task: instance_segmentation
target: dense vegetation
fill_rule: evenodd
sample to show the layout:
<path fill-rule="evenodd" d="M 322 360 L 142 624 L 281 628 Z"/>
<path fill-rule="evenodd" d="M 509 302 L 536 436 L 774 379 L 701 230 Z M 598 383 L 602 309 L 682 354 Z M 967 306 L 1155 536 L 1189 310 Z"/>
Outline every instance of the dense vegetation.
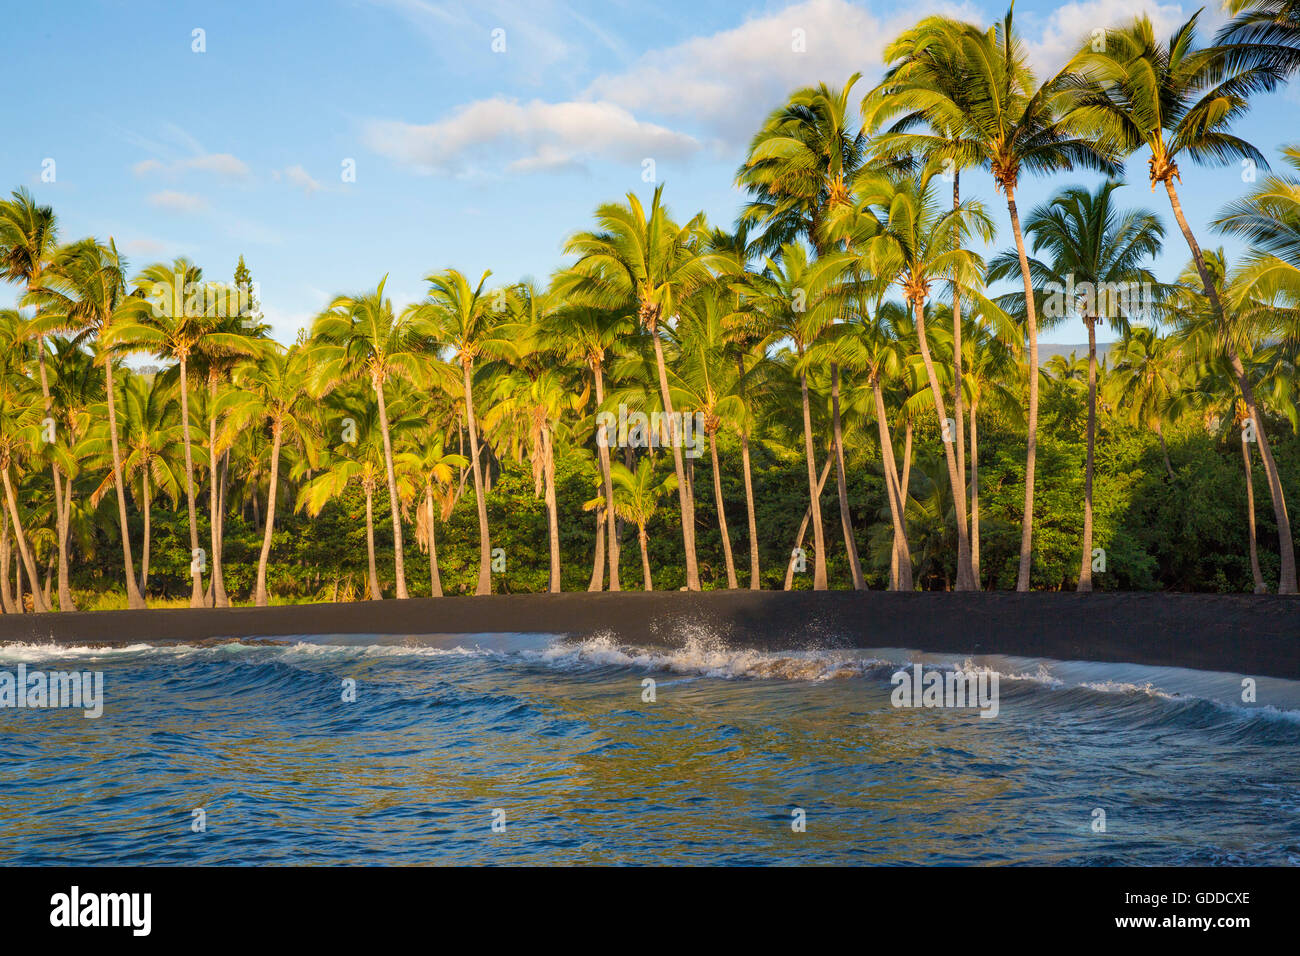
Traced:
<path fill-rule="evenodd" d="M 1246 1 L 1212 44 L 1199 43 L 1195 16 L 1164 41 L 1144 18 L 1089 39 L 1062 72 L 1040 81 L 1029 68 L 1010 15 L 990 29 L 928 17 L 889 45 L 883 82 L 856 93 L 857 80 L 794 91 L 755 134 L 737 180 L 751 199 L 731 229 L 672 218 L 661 193 L 599 206 L 594 228 L 573 234 L 551 282 L 495 285 L 448 268 L 427 275 L 428 297 L 398 313 L 379 286 L 337 299 L 287 348 L 270 339 L 242 258 L 230 282 L 215 282 L 185 258 L 132 272 L 111 241 L 60 242 L 54 212 L 21 189 L 0 206 L 0 276 L 20 287 L 19 309 L 0 310 L 0 605 L 5 613 L 185 600 L 193 606 L 474 592 L 647 587 L 1109 588 L 1297 591 L 1289 501 L 1300 500 L 1296 362 L 1300 328 L 1300 146 L 1281 157 L 1295 172 L 1263 173 L 1209 223 L 1189 224 L 1178 201 L 1178 162 L 1268 162 L 1230 129 L 1255 94 L 1280 88 L 1300 65 L 1300 16 L 1294 0 Z M 1014 200 L 1022 177 L 1094 170 L 1115 178 L 1130 155 L 1148 155 L 1151 187 L 1162 186 L 1181 234 L 1168 236 L 1153 210 L 1123 207 L 1113 178 L 1094 188 L 1063 182 L 1048 203 L 1022 212 Z M 1038 363 L 1038 330 L 1070 320 L 1087 332 L 1089 352 Z M 1155 277 L 1150 265 L 1168 241 L 1185 244 L 1190 263 L 1172 282 Z M 989 174 L 1007 205 L 1003 212 L 961 194 L 962 178 Z M 1238 263 L 1199 243 L 1214 231 L 1245 238 L 1250 250 Z M 1095 345 L 1099 322 L 1119 335 L 1103 362 Z M 1024 291 L 992 296 L 999 281 Z"/>

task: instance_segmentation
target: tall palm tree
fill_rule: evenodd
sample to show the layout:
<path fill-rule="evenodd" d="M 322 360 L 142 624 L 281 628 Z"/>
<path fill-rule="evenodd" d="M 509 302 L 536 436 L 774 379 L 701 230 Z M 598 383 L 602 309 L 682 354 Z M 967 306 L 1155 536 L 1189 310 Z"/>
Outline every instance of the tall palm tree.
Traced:
<path fill-rule="evenodd" d="M 101 343 L 110 353 L 143 352 L 175 361 L 179 382 L 191 552 L 196 557 L 191 563 L 191 607 L 204 607 L 203 564 L 197 559 L 200 549 L 195 494 L 190 412 L 189 371 L 191 359 L 209 336 L 216 339 L 212 344 L 219 347 L 226 333 L 213 331 L 214 318 L 209 307 L 217 301 L 203 282 L 201 270 L 187 259 L 179 258 L 169 264 L 152 264 L 133 279 L 136 293 L 125 298 L 111 327 L 100 332 Z"/>
<path fill-rule="evenodd" d="M 1107 150 L 1126 155 L 1144 147 L 1149 153 L 1149 176 L 1152 187 L 1163 184 L 1175 218 L 1183 234 L 1213 316 L 1223 333 L 1226 353 L 1256 430 L 1278 528 L 1281 555 L 1279 593 L 1297 593 L 1297 577 L 1290 523 L 1275 462 L 1249 377 L 1228 331 L 1229 321 L 1201 248 L 1183 212 L 1174 180 L 1179 179 L 1179 160 L 1185 157 L 1197 162 L 1221 165 L 1245 159 L 1267 167 L 1265 158 L 1253 145 L 1229 132 L 1232 123 L 1248 110 L 1250 94 L 1274 88 L 1280 77 L 1274 64 L 1233 65 L 1220 47 L 1199 48 L 1197 37 L 1199 12 L 1177 28 L 1166 44 L 1158 41 L 1149 17 L 1139 17 L 1123 28 L 1107 31 L 1102 50 L 1086 47 L 1075 56 L 1070 68 L 1088 82 L 1077 95 L 1078 111 Z"/>
<path fill-rule="evenodd" d="M 1157 435 L 1169 479 L 1174 479 L 1174 475 L 1164 435 L 1164 426 L 1169 423 L 1170 404 L 1183 386 L 1182 378 L 1185 360 L 1174 339 L 1160 337 L 1153 327 L 1131 326 L 1110 349 L 1108 374 L 1104 391 L 1111 407 L 1126 415 L 1132 424 L 1150 428 Z"/>
<path fill-rule="evenodd" d="M 1031 276 L 1015 195 L 1023 171 L 1045 173 L 1082 167 L 1118 174 L 1118 163 L 1081 134 L 1080 118 L 1068 96 L 1078 83 L 1070 65 L 1039 85 L 1033 73 L 1010 11 L 988 32 L 962 22 L 943 20 L 927 32 L 926 43 L 948 45 L 937 57 L 939 62 L 954 65 L 961 82 L 938 84 L 930 70 L 919 70 L 892 83 L 891 94 L 899 111 L 924 117 L 932 132 L 899 131 L 888 134 L 894 150 L 938 157 L 953 157 L 953 136 L 960 136 L 963 157 L 991 170 L 996 188 L 1005 196 L 1021 270 L 1025 299 L 1026 344 L 1029 368 L 1038 368 L 1038 321 Z M 1038 376 L 1030 374 L 1028 386 L 1027 442 L 1024 509 L 1017 590 L 1027 590 L 1030 582 L 1038 413 Z"/>
<path fill-rule="evenodd" d="M 1144 301 L 1143 295 L 1155 296 L 1159 283 L 1145 263 L 1159 254 L 1165 228 L 1154 214 L 1145 210 L 1120 210 L 1111 196 L 1121 184 L 1113 179 L 1091 191 L 1082 187 L 1067 187 L 1031 211 L 1023 225 L 1032 245 L 1030 269 L 1040 295 L 1054 289 L 1056 298 L 1040 311 L 1045 329 L 1077 311 L 1085 325 L 1088 338 L 1088 398 L 1083 529 L 1078 592 L 1092 591 L 1093 481 L 1094 477 L 1097 389 L 1096 324 L 1104 319 L 1113 330 L 1122 334 L 1137 311 L 1151 312 L 1157 303 Z M 990 263 L 989 280 L 1006 279 L 1019 271 L 1018 253 L 1005 251 Z M 1023 310 L 1023 292 L 1011 296 L 1017 312 Z"/>
<path fill-rule="evenodd" d="M 553 351 L 561 352 L 573 361 L 578 361 L 591 369 L 597 413 L 605 410 L 605 362 L 619 340 L 632 331 L 632 320 L 621 310 L 609 310 L 567 305 L 552 311 L 544 317 L 537 331 L 539 341 Z M 621 591 L 619 567 L 620 555 L 616 515 L 612 509 L 603 509 L 606 522 L 606 553 L 611 591 Z M 596 422 L 596 443 L 605 499 L 612 500 L 609 436 Z"/>
<path fill-rule="evenodd" d="M 803 238 L 809 242 L 819 257 L 840 244 L 826 234 L 825 224 L 838 208 L 848 203 L 852 188 L 867 163 L 868 140 L 862 128 L 853 129 L 849 116 L 849 99 L 860 74 L 854 73 L 842 88 L 829 88 L 825 83 L 796 91 L 783 106 L 772 113 L 752 141 L 746 161 L 735 180 L 754 197 L 741 214 L 741 222 L 764 225 L 764 231 L 755 246 L 776 256 L 784 244 Z M 852 526 L 845 473 L 840 414 L 840 377 L 833 350 L 830 354 L 832 429 L 836 444 L 837 487 L 841 524 L 855 590 L 866 589 Z"/>
<path fill-rule="evenodd" d="M 644 591 L 652 591 L 653 587 L 648 552 L 648 541 L 646 526 L 658 511 L 660 500 L 672 492 L 677 482 L 676 475 L 669 475 L 660 480 L 656 472 L 651 455 L 642 456 L 634 472 L 620 462 L 613 463 L 614 508 L 627 520 L 636 525 L 642 563 Z"/>
<path fill-rule="evenodd" d="M 312 460 L 315 443 L 303 440 L 310 426 L 309 407 L 309 353 L 295 344 L 285 351 L 267 350 L 257 361 L 244 363 L 236 368 L 234 378 L 236 389 L 229 392 L 221 410 L 229 414 L 228 427 L 236 433 L 254 422 L 269 425 L 271 440 L 269 487 L 262 546 L 259 558 L 254 597 L 255 605 L 261 607 L 268 605 L 267 567 L 271 551 L 278 497 L 281 450 L 286 437 L 301 443 Z"/>
<path fill-rule="evenodd" d="M 961 284 L 987 309 L 992 306 L 977 293 L 984 269 L 983 259 L 965 247 L 970 236 L 990 241 L 994 227 L 978 201 L 966 200 L 954 210 L 941 207 L 932 188 L 939 172 L 933 165 L 914 175 L 872 177 L 863 181 L 855 192 L 854 205 L 837 217 L 831 228 L 847 237 L 855 268 L 866 275 L 890 280 L 899 287 L 914 316 L 919 348 L 941 430 L 949 432 L 947 406 L 929 344 L 926 306 L 933 282 L 946 280 Z M 958 560 L 957 589 L 974 589 L 977 585 L 972 573 L 966 495 L 957 466 L 954 434 L 946 433 L 943 441 L 957 524 Z"/>
<path fill-rule="evenodd" d="M 634 192 L 627 195 L 627 204 L 605 203 L 595 213 L 599 231 L 578 232 L 567 240 L 564 252 L 580 257 L 568 271 L 556 278 L 555 292 L 573 301 L 599 308 L 636 307 L 638 320 L 653 342 L 661 403 L 670 423 L 675 419 L 663 349 L 662 326 L 675 322 L 679 304 L 714 279 L 710 268 L 725 269 L 728 264 L 724 256 L 700 251 L 697 224 L 677 225 L 662 202 L 662 183 L 655 190 L 648 213 Z M 687 589 L 701 589 L 695 545 L 694 510 L 675 424 L 671 424 L 670 442 L 672 446 L 684 542 Z"/>
<path fill-rule="evenodd" d="M 26 356 L 26 332 L 22 315 L 15 309 L 2 309 L 0 315 L 0 368 L 0 412 L 0 481 L 3 485 L 6 525 L 17 545 L 21 569 L 26 571 L 33 597 L 33 611 L 50 610 L 43 597 L 33 551 L 16 495 L 16 480 L 31 458 L 38 441 L 44 415 L 43 399 L 23 367 Z M 22 611 L 21 587 L 16 598 L 18 612 Z"/>
<path fill-rule="evenodd" d="M 0 280 L 23 284 L 25 293 L 23 304 L 35 304 L 34 293 L 43 287 L 46 274 L 53 262 L 57 251 L 57 223 L 52 207 L 38 205 L 32 195 L 24 187 L 12 192 L 10 201 L 0 201 Z M 33 324 L 28 333 L 36 338 L 36 351 L 44 408 L 47 417 L 51 414 L 52 399 L 46 363 L 46 350 L 40 326 Z M 61 542 L 66 540 L 66 516 L 63 501 L 62 477 L 55 463 L 51 462 L 57 534 Z M 74 609 L 65 571 L 60 571 L 60 607 L 65 610 Z M 66 564 L 66 544 L 60 546 L 60 564 Z"/>
<path fill-rule="evenodd" d="M 400 502 L 395 471 L 387 405 L 386 384 L 391 380 L 416 384 L 422 381 L 422 359 L 427 353 L 422 331 L 406 311 L 399 319 L 394 313 L 391 300 L 384 295 L 386 276 L 374 290 L 354 296 L 339 296 L 315 320 L 311 333 L 316 364 L 315 376 L 317 394 L 323 394 L 346 381 L 365 380 L 375 394 L 394 539 L 395 592 L 398 599 L 407 599 Z"/>
<path fill-rule="evenodd" d="M 448 269 L 425 277 L 430 286 L 427 301 L 410 307 L 409 313 L 423 335 L 436 346 L 452 350 L 461 371 L 466 421 L 470 444 L 470 468 L 473 473 L 480 538 L 480 558 L 476 594 L 491 594 L 491 547 L 486 504 L 484 471 L 473 394 L 474 365 L 481 357 L 510 354 L 513 344 L 501 333 L 502 316 L 483 289 L 491 271 L 485 271 L 476 286 L 471 287 L 468 279 L 458 270 Z"/>

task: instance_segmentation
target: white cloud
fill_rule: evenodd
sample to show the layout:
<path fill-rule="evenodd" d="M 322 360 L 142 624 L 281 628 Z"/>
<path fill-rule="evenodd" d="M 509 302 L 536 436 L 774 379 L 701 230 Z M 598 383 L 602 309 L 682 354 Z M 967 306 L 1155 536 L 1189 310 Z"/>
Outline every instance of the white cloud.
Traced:
<path fill-rule="evenodd" d="M 136 163 L 132 168 L 136 175 L 143 176 L 155 173 L 177 174 L 191 170 L 206 172 L 229 178 L 243 178 L 250 174 L 249 166 L 237 157 L 228 153 L 202 153 L 198 155 L 169 162 L 164 162 L 157 159 L 149 159 Z"/>
<path fill-rule="evenodd" d="M 504 156 L 507 168 L 519 171 L 577 168 L 594 158 L 636 163 L 645 157 L 683 157 L 700 148 L 695 138 L 639 119 L 613 103 L 572 101 L 553 103 L 536 100 L 524 103 L 501 97 L 466 104 L 444 119 L 424 125 L 389 120 L 369 122 L 363 134 L 367 143 L 375 151 L 428 173 L 463 174 L 471 170 L 471 160 Z"/>
<path fill-rule="evenodd" d="M 174 212 L 189 214 L 196 214 L 206 211 L 208 207 L 207 201 L 196 195 L 169 190 L 165 190 L 149 195 L 147 200 L 152 206 Z"/>
<path fill-rule="evenodd" d="M 303 166 L 296 164 L 283 170 L 272 171 L 272 178 L 277 182 L 286 181 L 291 185 L 300 187 L 309 194 L 322 188 L 321 184 L 308 173 Z"/>
<path fill-rule="evenodd" d="M 160 257 L 171 248 L 169 244 L 159 240 L 148 238 L 137 238 L 124 241 L 120 246 L 121 251 L 131 257 Z"/>
<path fill-rule="evenodd" d="M 1025 16 L 1019 28 L 1030 56 L 1032 66 L 1040 80 L 1059 70 L 1090 36 L 1094 30 L 1123 26 L 1144 13 L 1150 17 L 1158 40 L 1166 38 L 1198 8 L 1190 4 L 1153 2 L 1148 0 L 1083 0 L 1060 5 L 1044 18 Z M 1201 16 L 1199 30 L 1202 42 L 1209 41 L 1223 17 L 1211 4 Z"/>

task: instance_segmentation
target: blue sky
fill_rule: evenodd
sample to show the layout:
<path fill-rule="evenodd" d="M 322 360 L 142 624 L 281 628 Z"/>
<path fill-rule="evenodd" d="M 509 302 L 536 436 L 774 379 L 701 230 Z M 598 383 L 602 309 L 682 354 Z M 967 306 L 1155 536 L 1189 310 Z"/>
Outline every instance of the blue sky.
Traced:
<path fill-rule="evenodd" d="M 565 235 L 587 226 L 597 203 L 652 189 L 642 178 L 647 158 L 673 212 L 683 220 L 701 208 L 718 224 L 731 224 L 744 198 L 731 184 L 750 134 L 790 89 L 822 79 L 837 85 L 861 70 L 863 91 L 879 75 L 882 44 L 924 13 L 941 11 L 986 23 L 1003 13 L 1001 4 L 923 0 L 905 6 L 842 0 L 752 3 L 631 2 L 364 0 L 202 3 L 173 0 L 52 0 L 9 16 L 0 39 L 0 60 L 17 83 L 0 153 L 0 192 L 24 185 L 59 213 L 62 239 L 113 236 L 134 267 L 188 255 L 212 278 L 228 278 L 241 252 L 261 287 L 264 310 L 281 342 L 290 340 L 334 294 L 371 288 L 386 274 L 398 304 L 422 297 L 426 273 L 452 265 L 476 276 L 487 268 L 502 282 L 530 276 L 543 280 L 561 263 Z M 1123 21 L 1139 8 L 1123 0 L 1018 4 L 1017 19 L 1040 74 L 1057 65 L 1089 30 Z M 1184 170 L 1181 197 L 1204 246 L 1219 244 L 1206 225 L 1216 209 L 1245 188 L 1239 167 Z M 1286 141 L 1300 140 L 1300 94 L 1289 91 L 1260 99 L 1238 131 L 1272 157 Z M 1149 192 L 1142 155 L 1132 162 L 1125 203 L 1147 206 L 1164 218 L 1171 234 L 1157 271 L 1170 278 L 1188 258 L 1162 193 Z M 981 173 L 962 183 L 987 201 L 1000 229 L 998 248 L 1009 242 L 1005 205 Z M 1187 3 L 1144 3 L 1163 33 L 1197 8 Z M 1062 181 L 1023 183 L 1019 196 L 1022 215 Z M 1044 336 L 1048 342 L 1079 342 L 1083 331 L 1067 325 Z M 1204 15 L 1209 35 L 1223 16 L 1211 7 Z M 795 30 L 803 31 L 805 51 L 793 50 Z M 356 181 L 343 181 L 350 160 Z"/>

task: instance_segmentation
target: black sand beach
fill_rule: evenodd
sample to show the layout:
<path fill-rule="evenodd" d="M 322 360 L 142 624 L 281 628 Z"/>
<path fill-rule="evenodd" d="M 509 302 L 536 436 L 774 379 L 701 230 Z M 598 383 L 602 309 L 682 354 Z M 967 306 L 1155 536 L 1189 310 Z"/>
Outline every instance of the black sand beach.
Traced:
<path fill-rule="evenodd" d="M 556 633 L 582 639 L 605 631 L 622 643 L 636 645 L 680 645 L 687 633 L 718 638 L 732 646 L 771 650 L 816 647 L 904 647 L 936 652 L 1007 655 L 1192 668 L 1300 680 L 1300 597 L 1148 593 L 944 593 L 719 591 L 706 593 L 656 592 L 529 594 L 252 608 L 85 612 L 0 616 L 0 642 L 51 642 L 68 645 L 198 641 L 345 634 L 403 635 L 514 632 Z"/>

